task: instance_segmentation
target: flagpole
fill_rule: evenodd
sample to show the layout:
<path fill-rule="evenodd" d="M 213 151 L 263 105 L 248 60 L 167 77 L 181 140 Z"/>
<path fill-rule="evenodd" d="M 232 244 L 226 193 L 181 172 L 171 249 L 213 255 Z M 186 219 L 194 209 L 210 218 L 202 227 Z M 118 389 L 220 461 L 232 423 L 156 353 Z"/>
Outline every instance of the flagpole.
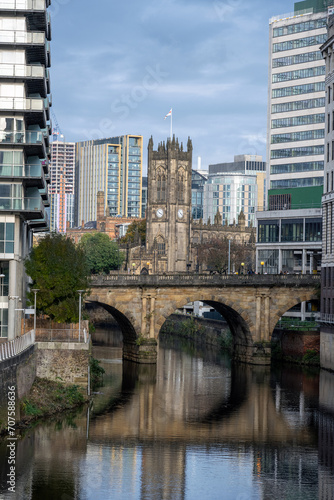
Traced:
<path fill-rule="evenodd" d="M 172 142 L 172 111 L 171 113 L 171 120 L 170 124 L 171 122 L 170 129 L 170 139 Z"/>

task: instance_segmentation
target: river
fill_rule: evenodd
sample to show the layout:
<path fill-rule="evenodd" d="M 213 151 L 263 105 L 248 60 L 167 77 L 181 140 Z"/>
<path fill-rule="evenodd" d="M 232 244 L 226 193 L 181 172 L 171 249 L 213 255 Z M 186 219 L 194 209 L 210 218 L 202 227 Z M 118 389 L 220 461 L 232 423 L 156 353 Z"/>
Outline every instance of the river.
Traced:
<path fill-rule="evenodd" d="M 334 374 L 290 366 L 267 368 L 233 364 L 229 357 L 206 348 L 199 348 L 186 341 L 171 338 L 161 339 L 157 366 L 143 366 L 122 362 L 121 334 L 117 331 L 97 330 L 93 355 L 100 359 L 105 371 L 103 386 L 97 389 L 92 407 L 40 424 L 26 432 L 16 443 L 16 494 L 7 491 L 8 451 L 5 440 L 0 445 L 0 499 L 39 500 L 179 500 L 224 500 L 273 499 L 334 500 Z"/>

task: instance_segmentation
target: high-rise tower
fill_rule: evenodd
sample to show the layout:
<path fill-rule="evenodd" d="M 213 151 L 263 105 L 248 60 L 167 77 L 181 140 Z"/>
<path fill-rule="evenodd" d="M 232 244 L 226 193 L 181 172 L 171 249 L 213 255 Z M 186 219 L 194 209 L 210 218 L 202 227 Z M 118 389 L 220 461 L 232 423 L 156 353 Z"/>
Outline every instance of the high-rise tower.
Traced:
<path fill-rule="evenodd" d="M 0 305 L 0 336 L 12 339 L 19 331 L 20 316 L 15 310 L 25 308 L 26 282 L 24 268 L 24 260 L 32 243 L 32 231 L 48 227 L 44 208 L 48 203 L 47 185 L 49 181 L 49 133 L 50 82 L 49 78 L 51 30 L 48 10 L 51 0 L 28 1 L 6 0 L 0 3 L 0 274 L 5 276 L 0 279 L 1 296 Z"/>

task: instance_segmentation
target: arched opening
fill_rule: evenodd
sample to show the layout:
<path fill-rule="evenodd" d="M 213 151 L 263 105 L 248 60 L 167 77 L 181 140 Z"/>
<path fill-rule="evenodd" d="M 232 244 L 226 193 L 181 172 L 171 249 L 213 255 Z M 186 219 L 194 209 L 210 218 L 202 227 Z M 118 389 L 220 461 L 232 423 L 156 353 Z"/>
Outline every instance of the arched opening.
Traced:
<path fill-rule="evenodd" d="M 100 302 L 90 301 L 89 303 L 96 307 L 100 306 L 108 312 L 114 318 L 118 325 L 122 333 L 123 337 L 123 342 L 135 342 L 137 337 L 136 331 L 133 325 L 130 321 L 124 314 L 114 307 L 110 305 Z"/>
<path fill-rule="evenodd" d="M 214 322 L 212 322 L 212 330 L 221 330 L 221 341 L 229 338 L 229 331 L 232 338 L 232 351 L 238 345 L 252 345 L 252 336 L 250 330 L 250 325 L 240 313 L 231 306 L 219 300 L 211 300 L 200 298 L 186 304 L 180 305 L 166 317 L 161 326 L 160 331 L 168 331 L 172 333 L 171 329 L 174 325 L 179 330 L 184 321 L 192 319 L 196 322 L 191 325 L 181 327 L 186 331 L 190 329 L 196 337 L 200 336 L 201 330 L 204 336 L 205 325 L 211 320 L 218 321 L 214 328 Z M 211 314 L 213 310 L 216 314 Z"/>

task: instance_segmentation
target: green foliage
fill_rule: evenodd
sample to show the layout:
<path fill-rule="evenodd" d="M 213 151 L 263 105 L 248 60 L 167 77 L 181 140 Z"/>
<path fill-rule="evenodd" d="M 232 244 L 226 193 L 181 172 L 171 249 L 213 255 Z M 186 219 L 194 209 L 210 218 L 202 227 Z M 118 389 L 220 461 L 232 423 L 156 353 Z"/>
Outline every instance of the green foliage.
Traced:
<path fill-rule="evenodd" d="M 30 254 L 25 263 L 26 271 L 33 281 L 31 289 L 35 288 L 39 289 L 37 296 L 37 310 L 47 315 L 53 320 L 57 322 L 78 322 L 79 318 L 79 305 L 78 290 L 87 290 L 89 286 L 89 272 L 84 252 L 81 248 L 75 246 L 71 239 L 59 234 L 51 233 L 41 240 L 38 246 L 33 247 Z M 30 292 L 28 297 L 32 305 L 34 302 L 34 294 Z"/>
<path fill-rule="evenodd" d="M 198 335 L 202 335 L 205 331 L 204 325 L 200 325 L 192 316 L 181 322 L 180 328 L 178 332 L 179 335 L 186 337 L 194 338 Z"/>
<path fill-rule="evenodd" d="M 85 234 L 81 239 L 79 246 L 85 253 L 89 269 L 92 274 L 107 273 L 111 270 L 119 269 L 123 261 L 123 253 L 119 252 L 118 245 L 110 239 L 106 233 L 97 233 L 93 234 Z"/>
<path fill-rule="evenodd" d="M 128 229 L 125 236 L 119 240 L 123 243 L 144 243 L 146 238 L 146 219 L 142 219 L 144 220 L 133 221 L 128 227 Z"/>
<path fill-rule="evenodd" d="M 24 414 L 24 415 L 28 416 L 37 417 L 42 415 L 42 410 L 40 409 L 34 404 L 30 401 L 26 399 L 24 399 L 21 404 L 21 408 Z"/>
<path fill-rule="evenodd" d="M 226 331 L 221 334 L 220 338 L 220 342 L 221 348 L 223 351 L 232 352 L 233 350 L 233 336 L 229 328 Z"/>
<path fill-rule="evenodd" d="M 313 349 L 313 350 L 308 349 L 302 359 L 302 362 L 308 364 L 316 364 L 316 365 L 320 364 L 320 359 L 319 352 Z"/>
<path fill-rule="evenodd" d="M 100 366 L 100 361 L 92 357 L 90 359 L 90 364 L 91 384 L 93 388 L 95 388 L 100 385 L 102 380 L 103 375 L 105 372 L 104 368 Z"/>

